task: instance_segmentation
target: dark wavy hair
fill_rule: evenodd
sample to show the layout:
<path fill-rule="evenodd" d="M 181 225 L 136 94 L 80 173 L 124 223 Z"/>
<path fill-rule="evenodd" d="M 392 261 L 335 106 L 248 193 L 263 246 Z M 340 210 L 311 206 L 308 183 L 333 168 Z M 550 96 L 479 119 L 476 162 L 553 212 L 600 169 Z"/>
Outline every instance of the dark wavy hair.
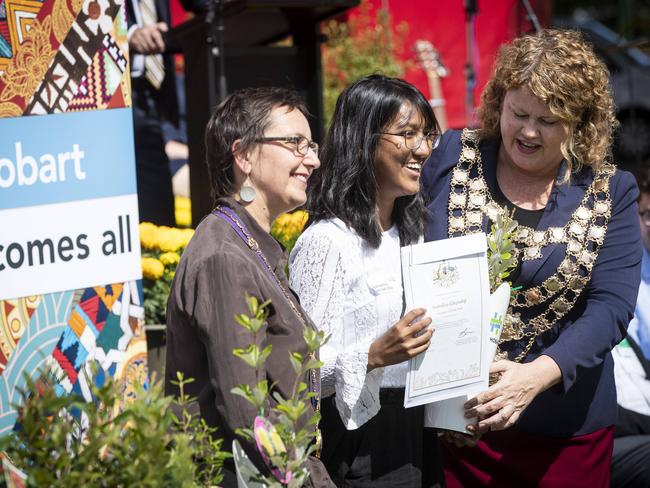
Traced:
<path fill-rule="evenodd" d="M 245 152 L 257 144 L 256 140 L 263 136 L 269 124 L 270 113 L 277 107 L 286 107 L 290 110 L 298 110 L 309 118 L 309 112 L 304 101 L 296 91 L 278 87 L 257 87 L 240 89 L 234 92 L 215 108 L 207 125 L 205 133 L 206 161 L 209 172 L 213 200 L 231 195 L 239 190 L 236 186 L 234 174 L 234 156 L 232 152 L 232 145 L 237 139 L 241 139 L 240 150 Z"/>
<path fill-rule="evenodd" d="M 310 223 L 325 219 L 337 217 L 353 229 L 374 249 L 381 244 L 381 229 L 376 220 L 376 199 L 378 191 L 375 170 L 375 156 L 380 133 L 399 116 L 400 108 L 406 103 L 419 112 L 425 124 L 424 131 L 440 130 L 431 108 L 423 94 L 414 86 L 403 80 L 380 75 L 371 75 L 358 80 L 345 89 L 338 98 L 331 125 L 320 154 L 321 166 L 312 175 L 309 180 L 307 207 L 310 215 Z M 401 245 L 415 243 L 423 233 L 425 208 L 422 193 L 396 198 L 392 218 L 398 229 Z"/>

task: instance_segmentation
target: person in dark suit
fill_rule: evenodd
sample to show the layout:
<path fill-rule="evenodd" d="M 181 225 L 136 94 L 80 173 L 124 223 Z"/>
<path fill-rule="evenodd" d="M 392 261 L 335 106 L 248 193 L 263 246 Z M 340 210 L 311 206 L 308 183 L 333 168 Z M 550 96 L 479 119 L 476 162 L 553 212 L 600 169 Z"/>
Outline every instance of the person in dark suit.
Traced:
<path fill-rule="evenodd" d="M 172 186 L 168 157 L 165 152 L 161 121 L 168 120 L 177 126 L 179 115 L 173 57 L 165 52 L 164 34 L 168 31 L 170 20 L 169 0 L 135 0 L 126 2 L 127 9 L 128 35 L 131 61 L 132 97 L 137 186 L 140 220 L 152 222 L 159 225 L 175 226 Z M 203 0 L 183 0 L 183 5 L 186 9 L 199 12 L 203 7 Z"/>
<path fill-rule="evenodd" d="M 608 487 L 617 407 L 611 350 L 623 337 L 633 314 L 639 281 L 641 253 L 637 200 L 638 192 L 633 176 L 610 164 L 610 147 L 616 122 L 607 69 L 577 31 L 545 30 L 538 34 L 518 38 L 501 50 L 493 74 L 484 91 L 479 112 L 480 130 L 449 131 L 424 168 L 423 180 L 430 216 L 424 236 L 428 241 L 487 231 L 498 213 L 513 213 L 519 225 L 514 239 L 518 266 L 509 277 L 515 288 L 501 338 L 497 360 L 490 370 L 499 380 L 465 404 L 467 418 L 478 418 L 478 426 L 470 425 L 478 439 L 474 447 L 443 443 L 446 486 L 554 487 Z"/>

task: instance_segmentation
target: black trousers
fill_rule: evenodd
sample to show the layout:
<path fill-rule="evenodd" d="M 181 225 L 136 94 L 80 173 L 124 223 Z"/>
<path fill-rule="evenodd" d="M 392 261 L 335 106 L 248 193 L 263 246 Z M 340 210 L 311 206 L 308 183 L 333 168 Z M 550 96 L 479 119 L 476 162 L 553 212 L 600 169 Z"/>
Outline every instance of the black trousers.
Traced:
<path fill-rule="evenodd" d="M 423 427 L 424 419 L 424 407 L 416 407 L 407 409 L 403 407 L 404 389 L 382 389 L 380 393 L 381 408 L 377 415 L 356 430 L 347 430 L 341 420 L 335 405 L 334 396 L 325 398 L 321 402 L 323 446 L 321 459 L 337 487 L 374 488 L 430 488 L 443 486 L 443 475 L 436 435 L 425 431 Z"/>
<path fill-rule="evenodd" d="M 171 175 L 168 158 L 164 150 L 164 143 L 161 122 L 161 113 L 158 107 L 157 95 L 145 80 L 133 79 L 132 96 L 137 187 L 140 221 L 152 222 L 158 225 L 175 226 L 175 220 Z"/>
<path fill-rule="evenodd" d="M 650 488 L 650 435 L 638 435 L 636 436 L 615 437 L 612 460 L 611 483 L 612 488 Z"/>

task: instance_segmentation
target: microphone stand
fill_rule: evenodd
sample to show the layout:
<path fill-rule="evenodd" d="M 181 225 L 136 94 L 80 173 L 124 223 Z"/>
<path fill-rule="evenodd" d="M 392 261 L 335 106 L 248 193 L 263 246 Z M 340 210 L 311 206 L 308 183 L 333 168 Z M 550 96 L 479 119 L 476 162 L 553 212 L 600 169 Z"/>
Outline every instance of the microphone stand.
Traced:
<path fill-rule="evenodd" d="M 478 11 L 477 0 L 464 0 L 464 7 L 466 14 L 466 37 L 467 59 L 465 67 L 466 87 L 466 123 L 467 127 L 474 127 L 474 97 L 473 92 L 476 85 L 476 78 L 474 66 L 474 59 L 473 55 L 475 46 L 474 31 L 476 16 Z"/>
<path fill-rule="evenodd" d="M 541 30 L 541 26 L 539 20 L 534 11 L 531 5 L 529 0 L 521 0 L 526 13 L 527 18 L 531 23 L 536 32 L 539 33 Z"/>
<path fill-rule="evenodd" d="M 224 31 L 225 31 L 224 10 L 224 0 L 210 0 L 207 5 L 205 21 L 207 25 L 207 43 L 209 47 L 208 74 L 208 79 L 210 94 L 210 100 L 213 105 L 219 103 L 225 99 L 227 95 L 227 88 L 225 66 Z M 218 63 L 218 75 L 214 70 Z M 215 88 L 218 88 L 218 93 L 215 93 Z"/>

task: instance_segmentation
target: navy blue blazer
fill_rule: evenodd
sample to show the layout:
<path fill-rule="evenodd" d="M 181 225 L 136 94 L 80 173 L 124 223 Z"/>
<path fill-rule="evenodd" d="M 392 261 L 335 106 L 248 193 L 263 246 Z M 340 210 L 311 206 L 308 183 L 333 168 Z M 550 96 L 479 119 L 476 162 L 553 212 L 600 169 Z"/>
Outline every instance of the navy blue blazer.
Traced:
<path fill-rule="evenodd" d="M 523 413 L 518 422 L 519 427 L 529 432 L 554 437 L 568 437 L 590 433 L 615 423 L 617 409 L 611 350 L 626 334 L 627 325 L 633 316 L 640 278 L 641 246 L 637 203 L 638 189 L 631 173 L 617 170 L 610 180 L 612 211 L 605 238 L 592 272 L 591 280 L 571 311 L 549 330 L 539 336 L 524 362 L 531 362 L 543 353 L 556 361 L 562 373 L 561 382 L 538 396 Z M 461 150 L 460 131 L 448 131 L 426 164 L 421 178 L 429 213 L 425 230 L 425 241 L 448 238 L 448 201 L 452 168 L 457 164 Z M 594 177 L 591 168 L 583 168 L 579 173 L 573 174 L 569 183 L 555 185 L 537 229 L 564 226 L 578 206 Z M 523 262 L 520 274 L 514 286 L 521 285 L 524 289 L 539 285 L 556 271 L 565 254 L 565 244 L 552 244 L 542 249 L 542 258 Z M 496 186 L 496 166 L 499 140 L 486 140 L 479 143 L 486 183 L 492 193 Z M 512 360 L 523 348 L 524 342 L 512 341 L 501 345 Z M 487 231 L 487 217 L 482 226 Z"/>

